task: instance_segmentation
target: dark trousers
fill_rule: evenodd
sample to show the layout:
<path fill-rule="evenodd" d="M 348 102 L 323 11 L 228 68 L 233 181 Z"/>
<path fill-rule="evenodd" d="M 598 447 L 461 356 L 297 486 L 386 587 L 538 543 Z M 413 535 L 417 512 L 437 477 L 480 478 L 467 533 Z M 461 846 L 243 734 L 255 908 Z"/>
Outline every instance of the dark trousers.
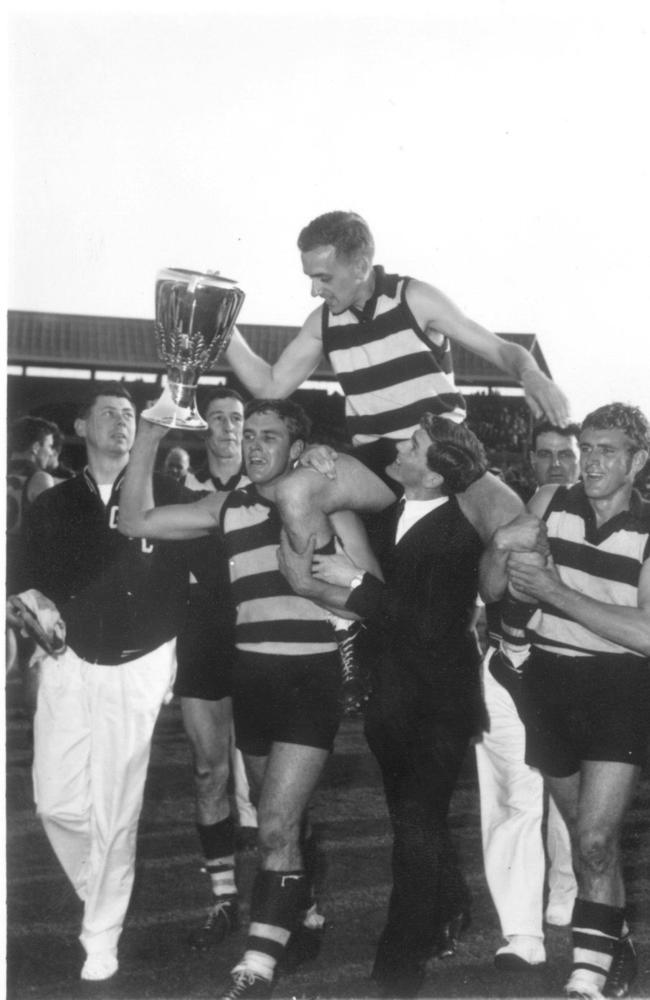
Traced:
<path fill-rule="evenodd" d="M 387 803 L 394 834 L 392 858 L 393 885 L 389 905 L 387 922 L 378 945 L 373 976 L 384 983 L 420 976 L 425 962 L 432 954 L 440 927 L 469 906 L 469 895 L 447 827 L 448 808 L 471 737 L 467 712 L 426 709 L 426 699 L 396 714 L 394 702 L 389 712 L 383 711 L 379 701 L 371 699 L 366 716 L 366 739 L 381 768 Z"/>

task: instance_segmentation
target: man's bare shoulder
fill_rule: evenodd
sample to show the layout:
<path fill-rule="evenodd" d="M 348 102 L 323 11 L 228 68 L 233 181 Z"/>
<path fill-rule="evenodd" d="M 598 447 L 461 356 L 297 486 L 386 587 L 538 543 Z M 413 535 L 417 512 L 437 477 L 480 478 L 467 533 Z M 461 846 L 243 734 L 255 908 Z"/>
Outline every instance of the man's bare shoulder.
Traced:
<path fill-rule="evenodd" d="M 464 492 L 456 496 L 462 510 L 481 538 L 484 544 L 488 544 L 495 531 L 512 520 L 525 510 L 523 502 L 519 496 L 498 477 L 486 472 Z"/>
<path fill-rule="evenodd" d="M 300 337 L 316 339 L 322 343 L 322 327 L 323 307 L 321 303 L 306 318 L 297 336 Z"/>
<path fill-rule="evenodd" d="M 430 335 L 441 334 L 455 338 L 458 332 L 457 327 L 464 319 L 458 307 L 440 290 L 431 284 L 418 279 L 411 279 L 406 289 L 405 296 L 407 304 L 420 326 Z"/>
<path fill-rule="evenodd" d="M 547 484 L 539 487 L 527 504 L 528 511 L 541 518 L 546 511 L 548 506 L 559 487 L 559 484 Z"/>
<path fill-rule="evenodd" d="M 410 278 L 405 291 L 405 295 L 407 302 L 411 308 L 425 305 L 431 308 L 443 308 L 449 303 L 449 299 L 437 288 L 430 283 L 417 278 Z"/>

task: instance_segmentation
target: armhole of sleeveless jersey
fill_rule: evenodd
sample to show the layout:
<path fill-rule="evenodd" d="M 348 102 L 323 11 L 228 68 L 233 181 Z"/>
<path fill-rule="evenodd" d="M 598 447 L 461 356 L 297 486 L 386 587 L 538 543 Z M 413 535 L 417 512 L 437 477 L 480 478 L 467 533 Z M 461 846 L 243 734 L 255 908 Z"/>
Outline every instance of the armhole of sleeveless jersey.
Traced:
<path fill-rule="evenodd" d="M 547 521 L 552 512 L 557 509 L 556 505 L 558 500 L 565 497 L 568 492 L 568 488 L 563 485 L 559 485 L 550 499 L 544 512 L 541 519 Z"/>
<path fill-rule="evenodd" d="M 324 302 L 321 306 L 321 337 L 323 354 L 327 361 L 330 362 L 329 353 L 329 348 L 327 340 L 327 336 L 329 329 L 327 322 L 327 318 L 329 315 L 329 310 L 326 304 Z"/>
<path fill-rule="evenodd" d="M 449 348 L 449 340 L 447 336 L 443 334 L 443 341 L 442 345 L 437 345 L 431 342 L 424 330 L 421 329 L 406 299 L 406 290 L 411 280 L 411 276 L 401 276 L 402 284 L 400 299 L 402 305 L 409 319 L 412 331 L 426 346 L 434 355 L 439 364 Z"/>

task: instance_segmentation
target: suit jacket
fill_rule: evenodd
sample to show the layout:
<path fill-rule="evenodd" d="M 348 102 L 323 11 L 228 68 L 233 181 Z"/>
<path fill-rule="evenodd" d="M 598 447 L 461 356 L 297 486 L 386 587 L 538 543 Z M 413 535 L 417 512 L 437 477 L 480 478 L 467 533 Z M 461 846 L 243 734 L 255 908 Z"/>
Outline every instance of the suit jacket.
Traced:
<path fill-rule="evenodd" d="M 366 574 L 361 585 L 352 591 L 347 606 L 366 619 L 367 637 L 364 654 L 373 676 L 373 692 L 390 709 L 392 704 L 419 703 L 422 710 L 467 711 L 474 725 L 478 717 L 479 695 L 479 649 L 469 626 L 474 610 L 478 585 L 478 564 L 484 546 L 452 495 L 448 501 L 423 517 L 395 544 L 397 505 L 387 510 L 379 531 L 377 552 L 386 583 Z"/>

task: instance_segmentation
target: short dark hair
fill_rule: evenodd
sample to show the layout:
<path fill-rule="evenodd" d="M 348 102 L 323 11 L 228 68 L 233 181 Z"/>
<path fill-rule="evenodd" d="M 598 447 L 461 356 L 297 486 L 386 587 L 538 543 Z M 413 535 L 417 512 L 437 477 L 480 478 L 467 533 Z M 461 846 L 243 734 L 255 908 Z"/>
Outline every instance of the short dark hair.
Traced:
<path fill-rule="evenodd" d="M 375 250 L 374 240 L 367 224 L 363 218 L 356 213 L 343 211 L 333 211 L 317 217 L 301 230 L 298 239 L 298 248 L 304 253 L 322 246 L 334 246 L 337 258 L 350 258 L 360 254 L 366 254 L 371 260 Z"/>
<path fill-rule="evenodd" d="M 464 424 L 457 423 L 450 419 L 427 412 L 421 418 L 420 425 L 427 433 L 431 439 L 426 458 L 428 467 L 443 477 L 445 491 L 449 493 L 461 493 L 486 472 L 488 464 L 483 446 L 474 433 Z"/>
<path fill-rule="evenodd" d="M 291 445 L 297 440 L 308 441 L 311 431 L 311 421 L 304 410 L 299 404 L 287 399 L 255 399 L 247 403 L 245 407 L 245 420 L 255 414 L 268 412 L 273 413 L 281 419 L 288 428 Z"/>
<path fill-rule="evenodd" d="M 56 436 L 60 434 L 57 424 L 40 417 L 30 416 L 25 416 L 16 420 L 10 427 L 9 435 L 10 451 L 15 452 L 25 452 L 35 443 L 42 444 L 47 436 L 52 435 L 54 444 Z"/>
<path fill-rule="evenodd" d="M 103 382 L 91 382 L 87 390 L 80 403 L 77 413 L 77 419 L 86 419 L 98 398 L 102 396 L 107 396 L 124 398 L 133 403 L 132 396 L 122 382 L 114 381 L 107 381 Z"/>
<path fill-rule="evenodd" d="M 613 403 L 604 405 L 589 413 L 582 422 L 581 431 L 588 429 L 600 430 L 619 429 L 623 431 L 629 440 L 633 452 L 650 450 L 650 426 L 646 417 L 639 407 L 618 402 Z"/>
<path fill-rule="evenodd" d="M 538 435 L 545 433 L 554 433 L 568 438 L 571 437 L 578 439 L 580 431 L 580 426 L 575 423 L 571 423 L 563 427 L 552 423 L 551 421 L 545 420 L 534 425 L 531 437 L 531 447 L 533 451 L 536 449 Z"/>
<path fill-rule="evenodd" d="M 240 393 L 234 389 L 224 386 L 218 386 L 211 390 L 205 399 L 202 409 L 203 408 L 204 413 L 214 400 L 218 400 L 232 398 L 244 405 L 244 400 Z"/>

